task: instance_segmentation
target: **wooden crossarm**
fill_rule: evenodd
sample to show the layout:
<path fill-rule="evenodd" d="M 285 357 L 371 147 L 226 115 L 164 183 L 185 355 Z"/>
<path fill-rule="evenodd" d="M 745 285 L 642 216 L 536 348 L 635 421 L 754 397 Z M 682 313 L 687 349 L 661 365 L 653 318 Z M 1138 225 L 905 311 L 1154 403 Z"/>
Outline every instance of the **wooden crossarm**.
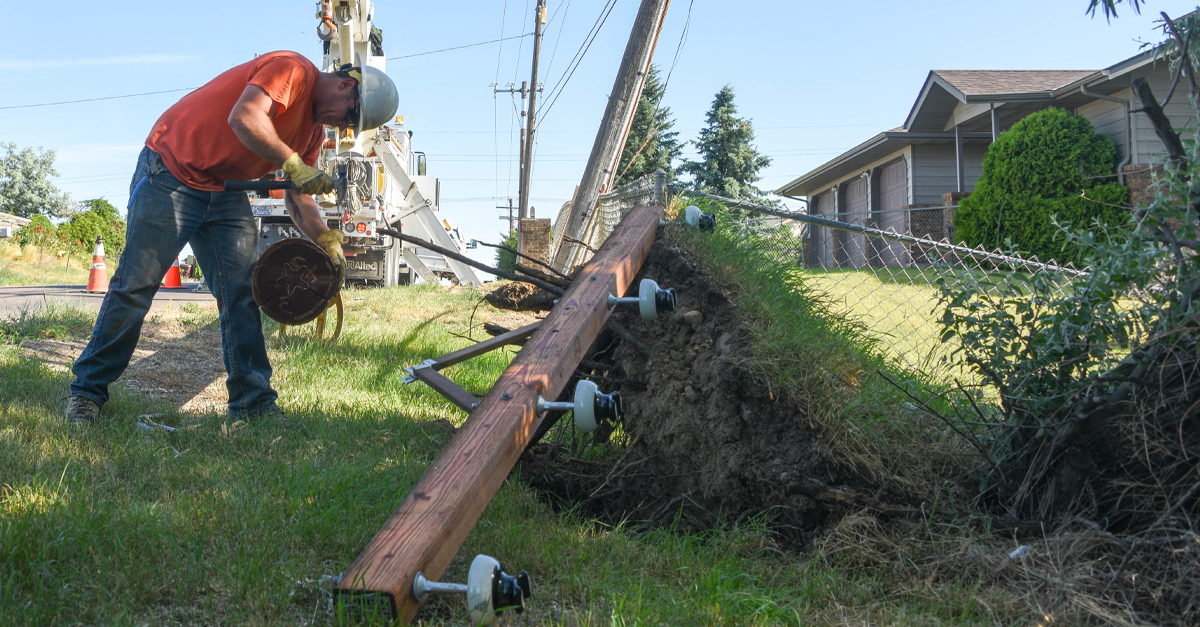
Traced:
<path fill-rule="evenodd" d="M 541 420 L 534 409 L 538 395 L 555 400 L 602 328 L 609 314 L 607 302 L 609 292 L 622 297 L 649 254 L 663 208 L 642 207 L 632 210 L 616 228 L 471 415 L 343 577 L 335 590 L 339 601 L 350 606 L 376 606 L 410 623 L 420 604 L 411 595 L 412 580 L 419 571 L 432 581 L 440 577 L 536 432 Z"/>

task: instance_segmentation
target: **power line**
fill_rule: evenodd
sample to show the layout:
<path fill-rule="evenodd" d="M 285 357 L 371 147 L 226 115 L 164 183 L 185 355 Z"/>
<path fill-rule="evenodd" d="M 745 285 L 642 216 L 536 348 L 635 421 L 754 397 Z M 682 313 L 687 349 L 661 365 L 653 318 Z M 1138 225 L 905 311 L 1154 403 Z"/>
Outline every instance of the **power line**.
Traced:
<path fill-rule="evenodd" d="M 194 87 L 190 88 L 186 88 L 124 95 L 68 101 L 8 106 L 0 107 L 0 110 L 60 105 L 99 101 L 153 95 L 186 91 L 191 91 L 197 88 Z"/>
<path fill-rule="evenodd" d="M 556 56 L 557 49 L 563 33 L 565 31 L 566 19 L 569 14 L 569 8 L 572 0 L 567 0 L 565 5 L 560 4 L 559 7 L 563 12 L 563 22 L 558 26 L 559 32 L 556 38 L 555 43 L 546 71 L 546 75 L 549 76 L 552 70 L 554 60 Z M 559 13 L 557 9 L 554 14 L 550 19 L 548 23 L 553 23 Z"/>
<path fill-rule="evenodd" d="M 396 60 L 422 56 L 444 52 L 457 50 L 474 47 L 516 39 L 530 36 L 534 33 L 525 33 L 525 34 L 481 42 L 459 46 L 448 48 L 406 55 L 394 57 L 390 57 L 386 60 Z"/>
<path fill-rule="evenodd" d="M 560 77 L 560 83 L 554 88 L 558 91 L 547 97 L 548 102 L 543 106 L 544 112 L 539 109 L 539 116 L 544 120 L 561 94 L 586 55 L 615 6 L 617 0 L 609 0 L 608 4 L 602 9 L 601 14 L 581 45 L 580 49 L 568 64 L 568 68 L 564 73 L 565 78 Z"/>

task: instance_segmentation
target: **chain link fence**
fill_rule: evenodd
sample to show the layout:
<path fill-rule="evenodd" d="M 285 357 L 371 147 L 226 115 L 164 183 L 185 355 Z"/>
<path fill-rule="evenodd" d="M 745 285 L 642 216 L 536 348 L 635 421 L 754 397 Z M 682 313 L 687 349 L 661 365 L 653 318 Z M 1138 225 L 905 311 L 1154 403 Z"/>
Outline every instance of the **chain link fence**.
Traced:
<path fill-rule="evenodd" d="M 969 375 L 950 358 L 958 344 L 941 340 L 940 281 L 952 289 L 969 276 L 995 286 L 1012 273 L 1051 273 L 1064 291 L 1071 279 L 1087 274 L 1070 266 L 1059 266 L 994 250 L 973 249 L 952 244 L 948 238 L 952 206 L 907 209 L 902 221 L 895 215 L 888 221 L 906 226 L 905 232 L 876 229 L 862 224 L 880 224 L 882 216 L 864 216 L 858 220 L 825 218 L 689 191 L 682 195 L 709 198 L 747 213 L 727 224 L 741 246 L 757 249 L 776 263 L 795 266 L 797 280 L 824 297 L 833 311 L 861 323 L 863 330 L 901 363 L 944 382 Z"/>
<path fill-rule="evenodd" d="M 957 206 L 930 206 L 827 217 L 798 213 L 693 191 L 682 191 L 680 195 L 712 199 L 745 214 L 726 225 L 742 246 L 762 251 L 772 262 L 796 267 L 796 279 L 824 298 L 835 312 L 854 320 L 895 359 L 940 381 L 968 375 L 950 358 L 958 344 L 941 341 L 941 283 L 952 289 L 967 277 L 996 286 L 1012 273 L 1051 273 L 1062 286 L 1087 272 L 995 250 L 976 249 L 953 244 L 952 215 Z M 553 247 L 571 246 L 569 268 L 586 262 L 626 214 L 634 207 L 663 203 L 650 175 L 601 196 L 580 239 L 562 235 L 559 224 L 566 224 L 570 203 L 564 205 L 555 224 Z"/>
<path fill-rule="evenodd" d="M 587 261 L 607 238 L 614 228 L 631 209 L 641 206 L 661 205 L 664 191 L 660 185 L 656 192 L 655 175 L 646 175 L 611 191 L 600 195 L 595 209 L 590 215 L 580 236 L 572 237 L 563 233 L 563 228 L 568 222 L 571 203 L 564 204 L 554 224 L 551 259 L 556 258 L 560 246 L 566 246 L 569 250 L 568 263 L 561 270 L 566 271 Z"/>

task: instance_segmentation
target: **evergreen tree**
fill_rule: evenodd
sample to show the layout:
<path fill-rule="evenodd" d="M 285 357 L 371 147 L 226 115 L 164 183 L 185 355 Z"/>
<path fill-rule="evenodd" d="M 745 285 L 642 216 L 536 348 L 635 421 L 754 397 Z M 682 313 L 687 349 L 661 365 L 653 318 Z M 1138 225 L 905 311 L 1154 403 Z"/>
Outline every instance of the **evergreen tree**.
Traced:
<path fill-rule="evenodd" d="M 19 151 L 16 143 L 0 143 L 0 189 L 0 211 L 27 218 L 40 214 L 63 218 L 68 213 L 70 206 L 69 196 L 59 190 L 48 178 L 59 174 L 54 168 L 55 150 L 36 151 L 29 147 Z"/>
<path fill-rule="evenodd" d="M 661 169 L 667 173 L 668 181 L 674 177 L 672 162 L 680 156 L 683 147 L 677 139 L 678 133 L 671 130 L 675 124 L 669 108 L 661 106 L 666 86 L 660 82 L 658 66 L 651 66 L 635 114 L 629 134 L 624 147 L 617 172 L 620 176 L 615 185 L 620 186 Z"/>
<path fill-rule="evenodd" d="M 751 143 L 755 137 L 750 120 L 736 117 L 733 89 L 727 85 L 718 92 L 706 117 L 706 127 L 701 130 L 698 139 L 692 142 L 700 153 L 701 161 L 684 161 L 679 170 L 692 176 L 694 185 L 703 191 L 732 198 L 760 199 L 766 194 L 752 184 L 760 179 L 759 171 L 771 163 L 770 158 L 760 154 Z"/>
<path fill-rule="evenodd" d="M 514 272 L 517 259 L 515 255 L 511 252 L 497 248 L 495 255 L 495 264 L 497 268 L 510 272 Z M 518 249 L 518 232 L 515 229 L 506 235 L 500 244 L 506 246 L 514 250 Z"/>

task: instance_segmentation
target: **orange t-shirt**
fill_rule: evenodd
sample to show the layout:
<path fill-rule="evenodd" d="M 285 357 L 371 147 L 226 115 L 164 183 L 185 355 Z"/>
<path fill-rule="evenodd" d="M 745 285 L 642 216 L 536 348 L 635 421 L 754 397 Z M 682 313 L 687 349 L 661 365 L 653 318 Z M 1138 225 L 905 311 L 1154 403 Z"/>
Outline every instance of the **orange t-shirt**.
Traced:
<path fill-rule="evenodd" d="M 222 191 L 224 180 L 248 180 L 260 178 L 278 167 L 247 149 L 234 133 L 228 122 L 232 109 L 247 86 L 251 84 L 261 87 L 276 104 L 272 121 L 279 138 L 299 154 L 307 164 L 314 165 L 324 138 L 324 127 L 313 119 L 313 97 L 319 73 L 312 63 L 297 53 L 283 51 L 264 54 L 249 62 L 232 68 L 183 98 L 169 109 L 158 119 L 146 141 L 147 147 L 161 154 L 164 165 L 180 181 L 192 188 L 205 191 Z"/>

